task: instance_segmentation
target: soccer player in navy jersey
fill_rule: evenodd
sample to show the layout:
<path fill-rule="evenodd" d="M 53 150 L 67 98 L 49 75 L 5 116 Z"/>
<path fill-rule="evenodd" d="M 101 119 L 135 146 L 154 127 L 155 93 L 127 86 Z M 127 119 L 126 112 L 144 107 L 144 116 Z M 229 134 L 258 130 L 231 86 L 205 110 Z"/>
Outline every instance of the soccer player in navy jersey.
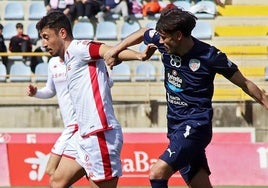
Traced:
<path fill-rule="evenodd" d="M 105 55 L 106 62 L 110 67 L 114 66 L 113 60 L 118 52 L 125 48 L 139 43 L 144 40 L 145 44 L 149 44 L 153 43 L 158 49 L 162 56 L 162 63 L 164 64 L 165 72 L 164 86 L 166 90 L 167 112 L 167 135 L 169 142 L 168 146 L 150 170 L 149 178 L 151 183 L 152 188 L 167 188 L 169 179 L 175 172 L 179 171 L 187 185 L 191 188 L 211 188 L 212 186 L 209 178 L 210 172 L 205 152 L 206 147 L 210 143 L 212 136 L 212 119 L 213 115 L 212 100 L 214 86 L 213 82 L 217 72 L 242 89 L 256 101 L 268 109 L 268 102 L 265 93 L 251 81 L 243 76 L 236 65 L 222 52 L 216 48 L 197 39 L 190 35 L 195 26 L 197 18 L 189 12 L 174 7 L 163 10 L 156 26 L 156 30 L 153 29 L 143 28 L 129 36 L 107 53 Z"/>

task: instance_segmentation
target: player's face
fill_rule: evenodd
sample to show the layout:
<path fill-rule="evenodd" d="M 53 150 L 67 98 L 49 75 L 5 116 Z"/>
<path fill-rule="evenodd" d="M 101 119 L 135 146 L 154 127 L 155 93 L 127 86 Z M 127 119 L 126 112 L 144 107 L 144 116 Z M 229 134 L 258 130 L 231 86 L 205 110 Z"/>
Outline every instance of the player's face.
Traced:
<path fill-rule="evenodd" d="M 178 38 L 178 34 L 179 33 L 175 32 L 171 34 L 162 32 L 161 34 L 160 32 L 160 43 L 164 43 L 165 48 L 168 53 L 173 54 L 177 54 L 178 49 L 179 45 L 178 46 L 179 41 Z"/>
<path fill-rule="evenodd" d="M 62 28 L 59 32 L 56 32 L 55 30 L 48 28 L 44 28 L 40 33 L 40 34 L 42 41 L 42 45 L 46 50 L 48 52 L 53 56 L 62 56 L 64 53 L 64 42 L 63 38 L 61 34 L 61 32 Z"/>

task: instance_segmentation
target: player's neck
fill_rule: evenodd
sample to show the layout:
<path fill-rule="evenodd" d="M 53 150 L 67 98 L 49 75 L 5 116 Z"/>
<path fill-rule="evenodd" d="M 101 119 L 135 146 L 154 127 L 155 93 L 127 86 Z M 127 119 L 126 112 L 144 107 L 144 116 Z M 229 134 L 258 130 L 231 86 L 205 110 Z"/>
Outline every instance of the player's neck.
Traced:
<path fill-rule="evenodd" d="M 185 55 L 187 53 L 191 50 L 194 45 L 194 42 L 191 37 L 186 37 L 181 40 L 180 48 L 178 50 L 178 55 L 181 56 Z"/>

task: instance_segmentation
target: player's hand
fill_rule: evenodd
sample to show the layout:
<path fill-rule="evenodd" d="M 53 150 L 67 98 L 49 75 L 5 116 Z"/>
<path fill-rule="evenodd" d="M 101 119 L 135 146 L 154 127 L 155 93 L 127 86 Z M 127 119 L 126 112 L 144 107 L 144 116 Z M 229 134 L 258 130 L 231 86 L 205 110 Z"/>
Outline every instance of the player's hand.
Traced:
<path fill-rule="evenodd" d="M 112 71 L 113 66 L 115 66 L 121 63 L 121 60 L 120 62 L 118 58 L 117 55 L 118 57 L 118 52 L 115 52 L 117 51 L 113 48 L 111 48 L 111 49 L 107 51 L 104 55 L 104 57 L 103 57 L 105 61 L 107 66 L 109 66 Z"/>
<path fill-rule="evenodd" d="M 32 97 L 33 96 L 35 95 L 37 91 L 37 87 L 31 84 L 30 83 L 26 89 L 26 93 L 27 95 Z"/>
<path fill-rule="evenodd" d="M 149 59 L 154 53 L 157 49 L 157 48 L 158 47 L 153 44 L 148 44 L 146 48 L 141 55 L 141 56 L 140 60 L 144 61 Z"/>

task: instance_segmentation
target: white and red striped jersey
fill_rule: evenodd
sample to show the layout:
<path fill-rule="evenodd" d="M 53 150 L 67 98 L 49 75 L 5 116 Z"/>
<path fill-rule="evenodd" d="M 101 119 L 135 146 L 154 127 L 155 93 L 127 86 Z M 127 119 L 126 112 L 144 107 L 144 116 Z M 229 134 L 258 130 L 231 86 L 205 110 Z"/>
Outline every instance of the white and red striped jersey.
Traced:
<path fill-rule="evenodd" d="M 58 102 L 61 113 L 64 126 L 65 127 L 61 135 L 56 142 L 53 148 L 52 147 L 52 152 L 61 155 L 68 141 L 78 129 L 76 117 L 72 103 L 69 93 L 67 85 L 66 76 L 66 66 L 62 60 L 58 57 L 53 57 L 49 60 L 48 69 L 48 76 L 46 86 L 40 89 L 38 89 L 35 95 L 36 98 L 44 98 L 42 99 L 50 98 L 57 95 Z"/>
<path fill-rule="evenodd" d="M 65 61 L 67 68 L 67 79 L 69 90 L 75 109 L 79 126 L 80 133 L 82 137 L 88 136 L 98 132 L 108 130 L 120 126 L 115 116 L 112 104 L 112 100 L 110 86 L 111 88 L 111 83 L 106 66 L 104 61 L 99 54 L 99 50 L 101 43 L 91 41 L 81 40 L 73 40 L 67 49 L 65 53 Z"/>

